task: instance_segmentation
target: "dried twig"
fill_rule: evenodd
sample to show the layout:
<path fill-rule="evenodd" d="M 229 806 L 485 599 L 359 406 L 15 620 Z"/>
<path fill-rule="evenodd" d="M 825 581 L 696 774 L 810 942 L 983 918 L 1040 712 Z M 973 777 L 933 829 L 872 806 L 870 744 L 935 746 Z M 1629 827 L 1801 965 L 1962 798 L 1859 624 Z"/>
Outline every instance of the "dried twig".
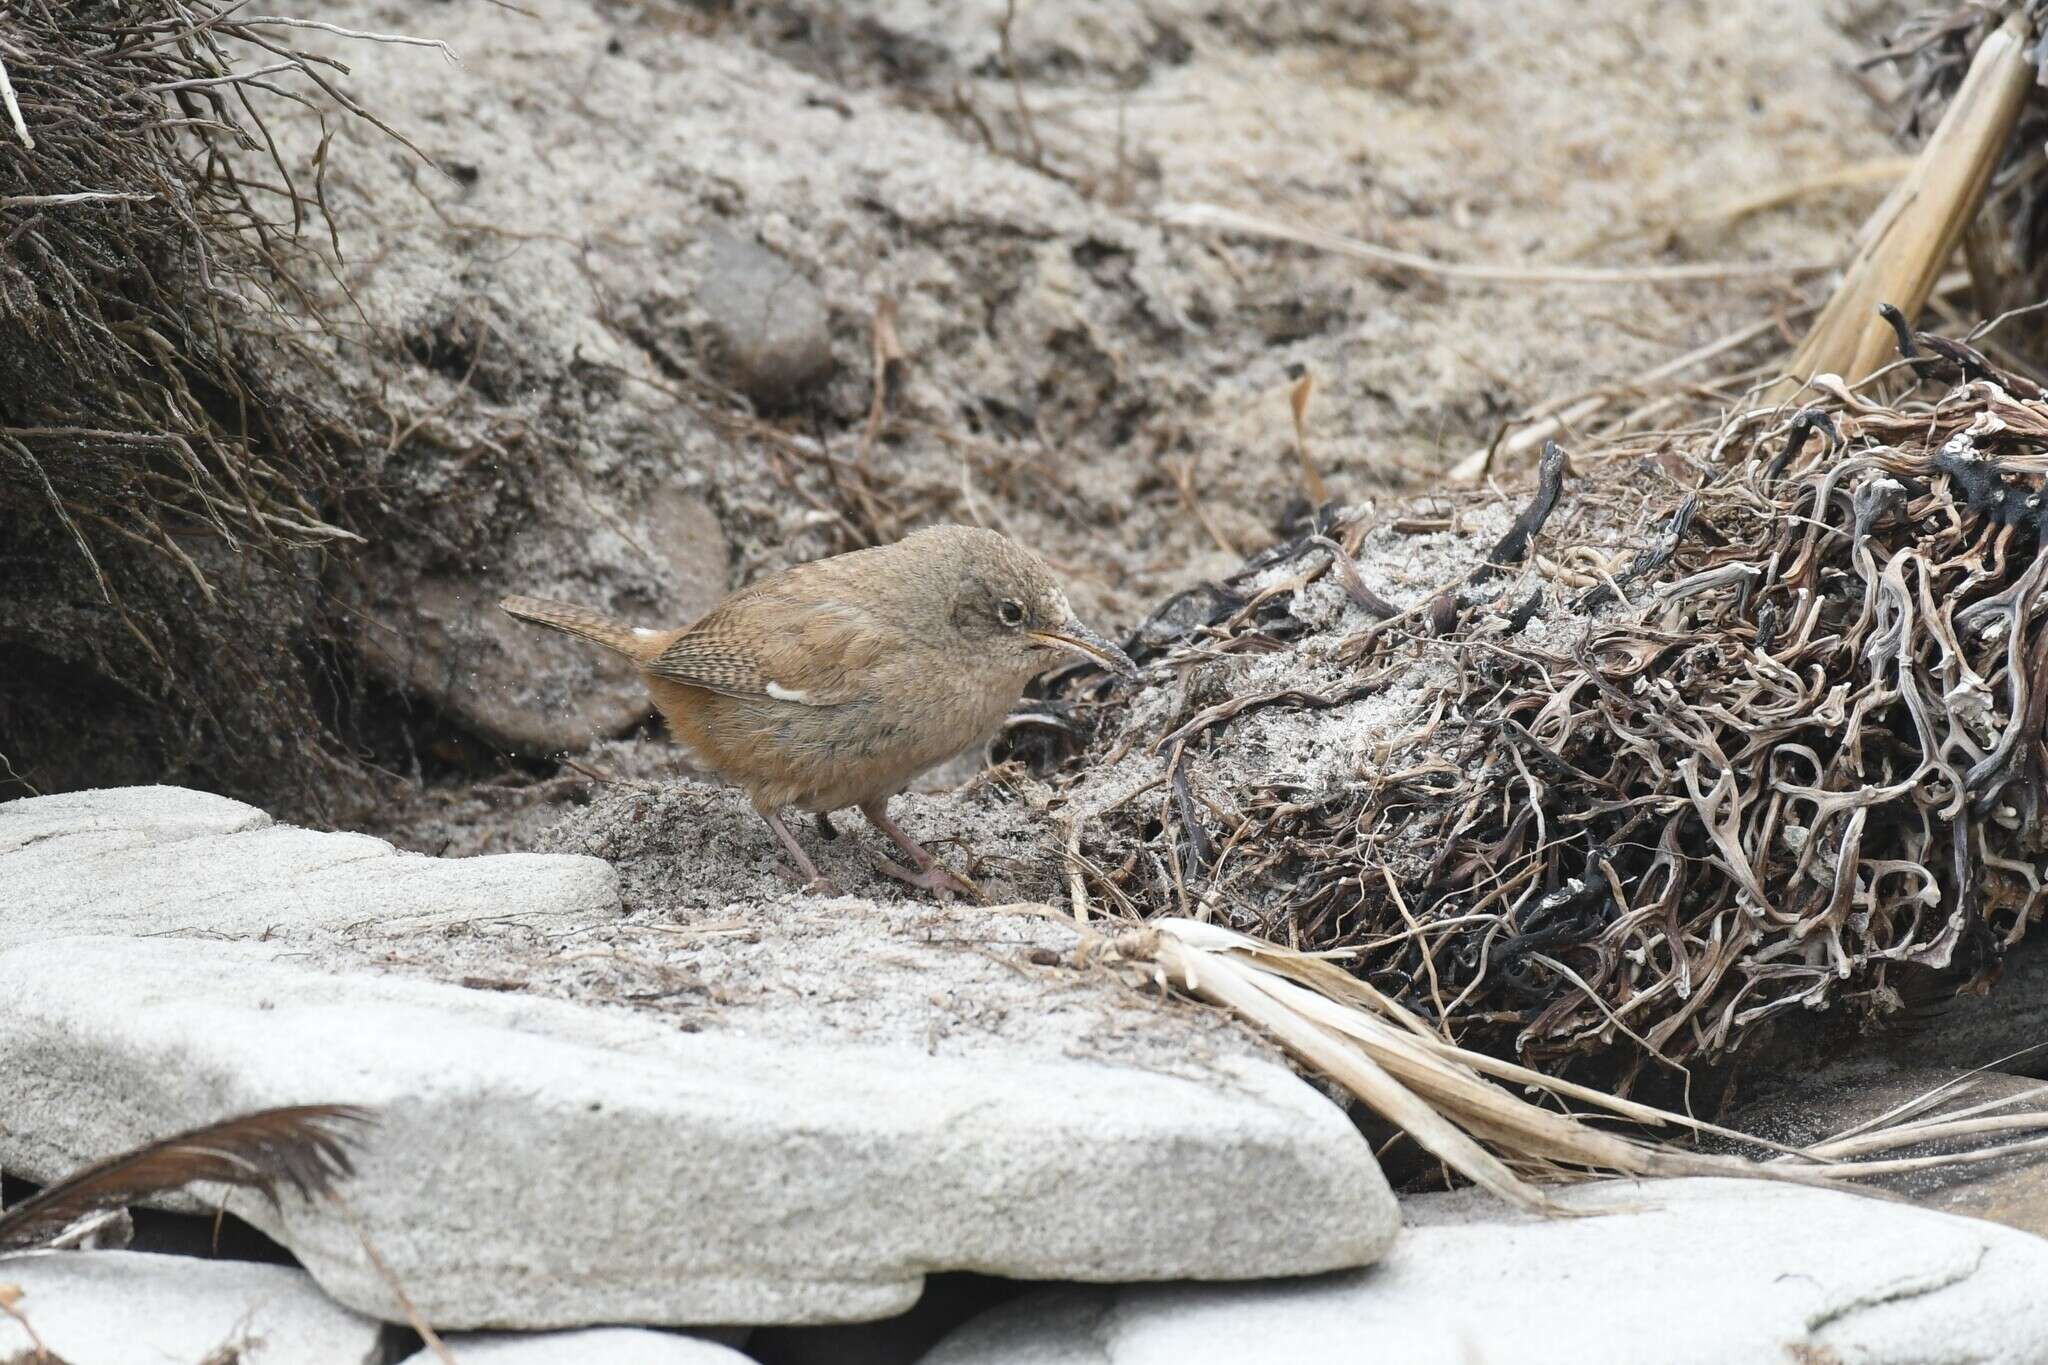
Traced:
<path fill-rule="evenodd" d="M 1260 216 L 1211 204 L 1161 205 L 1156 216 L 1168 225 L 1189 228 L 1207 228 L 1305 245 L 1407 272 L 1461 281 L 1536 284 L 1551 283 L 1599 285 L 1822 274 L 1835 266 L 1830 262 L 1762 263 L 1693 263 L 1604 268 L 1567 266 L 1517 266 L 1450 263 L 1388 248 L 1309 226 L 1293 226 Z"/>
<path fill-rule="evenodd" d="M 4 60 L 0 60 L 0 104 L 4 104 L 5 109 L 16 135 L 26 150 L 35 151 L 36 143 L 28 129 Z"/>
<path fill-rule="evenodd" d="M 998 24 L 999 56 L 1012 90 L 1019 126 L 1028 149 L 1025 163 L 1041 170 L 1046 169 L 1045 151 L 1028 104 L 1013 53 L 1013 30 L 1016 17 L 1016 0 L 1005 0 L 1004 14 Z"/>
<path fill-rule="evenodd" d="M 353 30 L 324 21 L 272 16 L 239 17 L 236 22 L 246 27 L 271 26 L 320 30 L 354 40 L 386 44 L 421 46 L 436 49 L 452 64 L 460 65 L 460 60 L 452 48 L 443 40 L 405 35 Z"/>
<path fill-rule="evenodd" d="M 863 427 L 855 462 L 862 469 L 867 470 L 887 409 L 892 378 L 899 374 L 906 359 L 896 330 L 897 302 L 894 297 L 885 296 L 878 300 L 873 318 L 871 342 L 873 389 L 869 413 Z"/>
<path fill-rule="evenodd" d="M 1467 454 L 1448 471 L 1450 480 L 1467 485 L 1483 479 L 1499 456 L 1515 456 L 1537 447 L 1609 407 L 1624 392 L 1644 392 L 1693 368 L 1763 338 L 1776 329 L 1776 319 L 1763 319 L 1735 330 L 1636 375 L 1617 389 L 1598 391 L 1568 403 L 1555 413 L 1520 428 L 1504 439 Z"/>
<path fill-rule="evenodd" d="M 1312 507 L 1320 507 L 1329 501 L 1329 494 L 1320 472 L 1310 454 L 1307 440 L 1306 411 L 1314 386 L 1313 376 L 1304 368 L 1289 393 L 1296 452 L 1306 494 Z"/>
<path fill-rule="evenodd" d="M 401 1281 L 391 1269 L 370 1238 L 353 1208 L 345 1198 L 336 1196 L 334 1204 L 355 1233 L 367 1259 L 396 1299 L 408 1325 L 416 1332 L 443 1365 L 459 1365 L 450 1349 L 417 1308 Z"/>
<path fill-rule="evenodd" d="M 34 1353 L 24 1365 L 42 1365 L 46 1361 L 52 1360 L 48 1349 L 27 1316 L 21 1312 L 19 1306 L 23 1293 L 18 1285 L 10 1283 L 0 1283 L 0 1311 L 19 1325 L 27 1336 Z"/>
<path fill-rule="evenodd" d="M 84 191 L 58 194 L 0 196 L 0 208 L 16 209 L 27 208 L 56 207 L 70 204 L 119 202 L 144 203 L 153 199 L 154 195 L 130 193 Z"/>

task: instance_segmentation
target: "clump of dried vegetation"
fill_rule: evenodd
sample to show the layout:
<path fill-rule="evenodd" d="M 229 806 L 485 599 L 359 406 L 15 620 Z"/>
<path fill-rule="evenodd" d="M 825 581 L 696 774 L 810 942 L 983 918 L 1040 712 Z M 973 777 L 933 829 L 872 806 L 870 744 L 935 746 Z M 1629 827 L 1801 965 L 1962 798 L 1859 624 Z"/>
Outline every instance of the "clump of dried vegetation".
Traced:
<path fill-rule="evenodd" d="M 0 318 L 11 337 L 0 360 L 0 690 L 0 759 L 18 735 L 73 735 L 72 779 L 118 778 L 139 769 L 255 791 L 278 791 L 317 763 L 313 665 L 295 628 L 307 617 L 322 555 L 356 538 L 336 517 L 337 492 L 349 482 L 346 444 L 323 413 L 265 378 L 312 361 L 298 339 L 323 322 L 298 280 L 300 234 L 326 234 L 318 186 L 295 183 L 264 131 L 263 107 L 316 86 L 351 114 L 376 121 L 333 84 L 341 64 L 290 45 L 302 21 L 246 14 L 236 5 L 140 0 L 79 4 L 29 0 L 9 9 L 0 47 Z M 36 777 L 0 768 L 15 795 Z"/>
<path fill-rule="evenodd" d="M 1878 1013 L 1897 1006 L 1896 973 L 1909 967 L 1990 969 L 2040 907 L 2048 698 L 2047 555 L 2048 410 L 2029 383 L 1988 370 L 1934 396 L 1877 403 L 1849 391 L 1793 414 L 1759 410 L 1724 428 L 1688 488 L 1658 470 L 1606 468 L 1586 498 L 1642 497 L 1652 509 L 1650 534 L 1618 570 L 1577 591 L 1552 579 L 1526 600 L 1503 602 L 1484 580 L 1522 557 L 1555 506 L 1574 497 L 1554 446 L 1540 488 L 1512 534 L 1459 585 L 1424 603 L 1390 604 L 1357 585 L 1375 620 L 1339 642 L 1354 679 L 1333 692 L 1281 690 L 1220 700 L 1155 737 L 1179 793 L 1197 754 L 1229 744 L 1231 723 L 1257 710 L 1327 708 L 1368 696 L 1430 660 L 1441 664 L 1418 709 L 1423 719 L 1336 796 L 1306 803 L 1292 782 L 1235 792 L 1230 844 L 1286 856 L 1221 860 L 1213 816 L 1188 799 L 1145 840 L 1146 810 L 1131 808 L 1123 837 L 1153 846 L 1199 903 L 1238 908 L 1239 927 L 1297 947 L 1346 950 L 1357 973 L 1435 1023 L 1542 1060 L 1629 1044 L 1674 1062 L 1724 1049 L 1771 1014 L 1846 998 Z M 1157 653 L 1171 666 L 1247 647 L 1285 621 L 1287 594 L 1258 595 Z M 1352 575 L 1348 556 L 1369 525 L 1342 521 L 1284 552 L 1307 560 L 1299 582 Z M 1108 902 L 1145 894 L 1136 881 L 1101 889 Z"/>
<path fill-rule="evenodd" d="M 1936 982 L 1985 988 L 2041 909 L 2048 715 L 2048 401 L 1985 327 L 1972 345 L 1911 331 L 1898 311 L 1856 301 L 1892 286 L 1915 313 L 1968 232 L 2003 224 L 2004 256 L 1976 264 L 2004 292 L 2031 278 L 2041 158 L 2006 153 L 2043 107 L 2027 48 L 2031 15 L 1987 16 L 1973 8 L 1944 22 L 1923 21 L 1893 55 L 1909 64 L 1914 108 L 1949 100 L 1918 167 L 1878 215 L 1785 382 L 1690 426 L 1605 440 L 1570 460 L 1553 443 L 1515 528 L 1443 590 L 1391 602 L 1353 564 L 1370 535 L 1417 513 L 1326 510 L 1307 533 L 1223 583 L 1173 602 L 1132 641 L 1134 655 L 1186 678 L 1217 658 L 1305 648 L 1343 667 L 1336 685 L 1260 687 L 1148 713 L 1121 732 L 1107 710 L 1094 743 L 1115 755 L 1148 745 L 1166 761 L 1163 799 L 1101 807 L 1068 849 L 1076 902 L 1215 922 L 1334 961 L 1436 1037 L 1561 1073 L 1574 1059 L 1624 1058 L 1619 1080 L 1726 1052 L 1775 1015 L 1834 1007 L 1878 1019 Z M 1420 678 L 1412 724 L 1365 753 L 1352 780 L 1326 792 L 1229 758 L 1252 714 L 1332 712 Z M 1306 588 L 1338 582 L 1355 609 L 1334 623 L 1293 613 Z M 1054 777 L 1077 809 L 1087 807 L 1085 767 Z M 1061 698 L 1081 702 L 1100 679 L 1072 679 Z"/>

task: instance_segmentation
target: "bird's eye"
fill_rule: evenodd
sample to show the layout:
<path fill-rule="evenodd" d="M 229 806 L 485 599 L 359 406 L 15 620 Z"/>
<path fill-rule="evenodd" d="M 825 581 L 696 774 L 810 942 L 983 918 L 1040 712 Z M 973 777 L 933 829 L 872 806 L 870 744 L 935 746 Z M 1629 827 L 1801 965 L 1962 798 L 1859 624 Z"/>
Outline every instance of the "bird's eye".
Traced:
<path fill-rule="evenodd" d="M 1021 604 L 1014 600 L 1004 600 L 998 604 L 997 613 L 1000 621 L 1006 626 L 1015 627 L 1023 623 L 1025 613 Z"/>

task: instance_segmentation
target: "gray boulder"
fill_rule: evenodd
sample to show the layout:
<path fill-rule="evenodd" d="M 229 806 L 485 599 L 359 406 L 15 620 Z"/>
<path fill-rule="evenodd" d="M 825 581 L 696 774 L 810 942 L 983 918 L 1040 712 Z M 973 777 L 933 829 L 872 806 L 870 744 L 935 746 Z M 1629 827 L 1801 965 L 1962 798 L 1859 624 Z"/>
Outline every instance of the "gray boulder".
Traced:
<path fill-rule="evenodd" d="M 446 1326 L 535 1328 L 622 1321 L 670 1324 L 855 1320 L 907 1310 L 930 1267 L 970 1268 L 1009 1276 L 1109 1281 L 1313 1272 L 1375 1260 L 1396 1233 L 1397 1214 L 1367 1147 L 1336 1109 L 1278 1066 L 1223 1060 L 1182 1079 L 1099 1060 L 931 1056 L 912 1050 L 686 1032 L 626 1014 L 365 973 L 336 974 L 294 965 L 290 944 L 69 938 L 0 952 L 0 1070 L 14 1079 L 0 1158 L 37 1179 L 158 1134 L 245 1109 L 325 1101 L 371 1104 L 384 1112 L 345 1194 L 363 1230 L 430 1322 Z M 333 1210 L 233 1197 L 229 1207 L 287 1245 L 341 1302 L 395 1320 L 401 1311 L 348 1222 Z"/>
<path fill-rule="evenodd" d="M 339 938 L 358 925 L 458 923 L 485 914 L 527 911 L 574 915 L 617 915 L 619 903 L 613 869 L 599 859 L 569 855 L 510 854 L 470 859 L 435 859 L 402 852 L 371 836 L 319 832 L 275 823 L 261 810 L 224 798 L 177 788 L 151 787 L 89 792 L 0 803 L 0 883 L 8 888 L 7 912 L 0 916 L 0 947 L 47 941 L 73 934 L 197 934 L 233 937 L 277 934 Z"/>

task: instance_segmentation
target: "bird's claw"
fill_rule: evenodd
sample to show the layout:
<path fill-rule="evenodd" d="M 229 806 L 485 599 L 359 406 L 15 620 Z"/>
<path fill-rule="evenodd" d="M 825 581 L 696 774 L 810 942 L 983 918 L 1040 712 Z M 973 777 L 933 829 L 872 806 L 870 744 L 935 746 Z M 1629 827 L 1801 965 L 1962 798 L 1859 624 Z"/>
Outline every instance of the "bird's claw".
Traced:
<path fill-rule="evenodd" d="M 806 875 L 804 871 L 793 867 L 785 867 L 777 870 L 778 877 L 787 885 L 804 893 L 825 897 L 836 897 L 844 894 L 832 880 L 822 874 Z"/>
<path fill-rule="evenodd" d="M 987 897 L 976 884 L 935 861 L 918 870 L 912 870 L 878 857 L 876 861 L 877 869 L 887 875 L 915 887 L 934 892 L 942 901 L 949 900 L 953 894 L 961 894 L 981 903 L 986 903 Z"/>

